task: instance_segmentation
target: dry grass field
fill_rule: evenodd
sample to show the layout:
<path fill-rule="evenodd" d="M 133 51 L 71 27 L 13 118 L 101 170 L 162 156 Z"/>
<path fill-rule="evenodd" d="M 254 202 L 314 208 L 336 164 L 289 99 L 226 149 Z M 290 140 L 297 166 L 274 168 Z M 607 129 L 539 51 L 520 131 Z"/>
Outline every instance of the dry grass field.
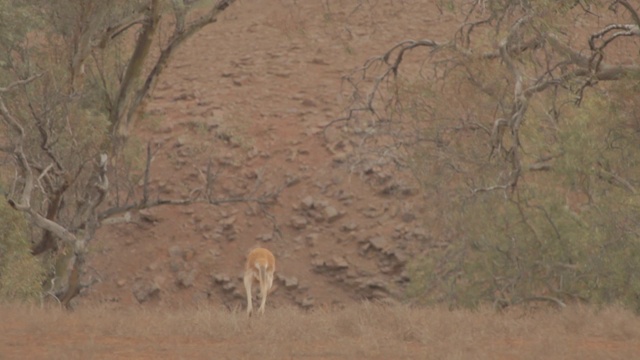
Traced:
<path fill-rule="evenodd" d="M 32 306 L 4 305 L 0 307 L 0 359 L 271 359 L 618 359 L 632 359 L 640 355 L 640 320 L 630 312 L 617 308 L 598 310 L 587 307 L 572 307 L 562 310 L 511 311 L 499 314 L 490 309 L 475 311 L 451 311 L 441 308 L 412 308 L 404 306 L 385 306 L 365 303 L 338 310 L 318 310 L 308 313 L 292 308 L 268 309 L 264 317 L 247 318 L 242 310 L 232 312 L 209 307 L 177 309 L 130 308 L 112 309 L 105 307 L 83 308 L 71 313 L 52 308 L 48 309 Z"/>

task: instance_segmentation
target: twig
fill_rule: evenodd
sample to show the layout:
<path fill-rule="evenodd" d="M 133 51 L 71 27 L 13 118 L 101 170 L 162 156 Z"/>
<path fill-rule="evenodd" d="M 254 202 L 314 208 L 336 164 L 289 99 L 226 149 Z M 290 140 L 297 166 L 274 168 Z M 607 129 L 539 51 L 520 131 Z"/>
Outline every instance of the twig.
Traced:
<path fill-rule="evenodd" d="M 565 308 L 567 306 L 564 302 L 557 298 L 549 296 L 533 296 L 522 299 L 522 302 L 524 302 L 539 301 L 550 302 L 556 305 L 561 308 Z"/>
<path fill-rule="evenodd" d="M 0 87 L 0 93 L 3 93 L 11 91 L 14 88 L 21 85 L 25 85 L 42 76 L 45 73 L 41 73 L 30 76 L 29 78 L 23 80 L 19 80 L 12 83 L 9 86 L 5 87 Z"/>

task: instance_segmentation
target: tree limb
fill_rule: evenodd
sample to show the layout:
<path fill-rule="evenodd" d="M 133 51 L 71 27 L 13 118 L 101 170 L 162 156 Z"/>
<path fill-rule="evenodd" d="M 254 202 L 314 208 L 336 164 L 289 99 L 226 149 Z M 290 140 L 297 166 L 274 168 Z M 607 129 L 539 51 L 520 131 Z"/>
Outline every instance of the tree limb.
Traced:
<path fill-rule="evenodd" d="M 631 5 L 627 0 L 615 0 L 610 7 L 610 8 L 616 4 L 619 4 L 626 8 L 627 11 L 631 14 L 632 18 L 637 26 L 640 26 L 640 17 L 638 13 Z"/>
<path fill-rule="evenodd" d="M 172 36 L 169 40 L 168 45 L 162 50 L 160 55 L 141 88 L 137 90 L 128 111 L 126 115 L 126 126 L 129 127 L 133 126 L 135 111 L 149 92 L 154 86 L 159 76 L 167 65 L 174 52 L 183 42 L 205 26 L 209 24 L 217 22 L 217 16 L 235 2 L 235 0 L 220 0 L 209 12 L 194 21 L 185 28 L 184 25 L 184 19 L 176 18 L 176 26 Z M 187 13 L 178 5 L 175 12 L 177 17 L 184 17 Z"/>
<path fill-rule="evenodd" d="M 130 105 L 131 99 L 131 95 L 134 90 L 132 88 L 137 80 L 142 74 L 144 62 L 150 50 L 154 35 L 160 20 L 160 0 L 152 0 L 146 13 L 142 30 L 136 42 L 136 46 L 127 66 L 126 71 L 119 89 L 115 104 L 115 108 L 111 115 L 112 132 L 120 136 L 126 137 L 128 128 L 121 123 L 124 118 L 127 109 Z"/>

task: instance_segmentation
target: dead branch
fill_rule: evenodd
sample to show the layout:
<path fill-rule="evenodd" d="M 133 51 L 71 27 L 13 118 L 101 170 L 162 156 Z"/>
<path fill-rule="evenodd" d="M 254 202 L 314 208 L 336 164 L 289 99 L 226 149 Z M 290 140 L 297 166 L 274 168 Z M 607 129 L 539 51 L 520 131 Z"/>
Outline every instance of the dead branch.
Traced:
<path fill-rule="evenodd" d="M 142 30 L 136 42 L 136 46 L 133 53 L 130 58 L 116 98 L 115 108 L 111 115 L 112 132 L 121 136 L 126 137 L 126 133 L 120 123 L 124 116 L 125 112 L 131 103 L 131 96 L 134 91 L 132 88 L 138 80 L 142 74 L 144 62 L 150 50 L 155 32 L 159 24 L 160 18 L 161 8 L 159 0 L 151 0 L 149 7 L 145 14 Z"/>
<path fill-rule="evenodd" d="M 96 214 L 96 220 L 100 223 L 115 216 L 135 210 L 139 210 L 168 205 L 169 206 L 186 206 L 198 203 L 213 205 L 220 205 L 232 203 L 255 203 L 261 206 L 268 206 L 274 203 L 285 188 L 291 185 L 288 181 L 271 192 L 265 193 L 258 195 L 257 194 L 261 184 L 260 179 L 258 179 L 253 191 L 245 196 L 235 196 L 220 198 L 216 198 L 212 197 L 212 184 L 215 178 L 211 173 L 212 164 L 210 160 L 208 164 L 206 172 L 204 190 L 200 189 L 193 190 L 187 198 L 176 199 L 158 198 L 154 200 L 150 200 L 150 190 L 151 168 L 152 160 L 155 154 L 151 149 L 151 144 L 148 142 L 147 147 L 142 194 L 142 199 L 123 206 L 114 206 Z M 106 182 L 106 163 L 105 161 L 102 173 Z M 106 190 L 106 185 L 101 188 Z"/>
<path fill-rule="evenodd" d="M 19 86 L 23 86 L 28 84 L 44 75 L 44 73 L 39 73 L 34 75 L 33 75 L 26 79 L 16 81 L 10 84 L 9 86 L 5 87 L 0 87 L 0 93 L 4 93 L 12 91 L 15 88 Z"/>
<path fill-rule="evenodd" d="M 393 46 L 382 55 L 373 57 L 366 60 L 363 66 L 355 69 L 348 74 L 342 77 L 342 82 L 349 84 L 352 90 L 352 105 L 347 110 L 347 115 L 333 120 L 323 126 L 323 134 L 326 138 L 327 134 L 327 130 L 336 124 L 349 121 L 355 118 L 356 114 L 361 112 L 370 113 L 379 119 L 380 117 L 374 105 L 375 97 L 381 95 L 381 86 L 387 81 L 397 78 L 398 72 L 406 53 L 411 50 L 421 47 L 425 47 L 432 48 L 434 51 L 445 46 L 445 43 L 439 43 L 430 39 L 424 39 L 420 40 L 407 40 L 399 42 Z M 385 67 L 381 74 L 375 77 L 370 89 L 366 91 L 365 100 L 361 101 L 362 97 L 361 86 L 361 81 L 366 79 L 369 72 L 381 65 Z"/>
<path fill-rule="evenodd" d="M 620 4 L 621 5 L 630 13 L 632 18 L 637 26 L 640 26 L 640 17 L 638 13 L 631 5 L 627 0 L 616 0 L 610 5 L 609 9 L 613 9 L 616 4 Z"/>
<path fill-rule="evenodd" d="M 623 188 L 624 188 L 632 194 L 636 194 L 637 192 L 634 186 L 626 179 L 610 171 L 605 170 L 600 167 L 597 173 L 598 177 L 602 180 L 612 182 Z"/>
<path fill-rule="evenodd" d="M 149 141 L 147 144 L 147 155 L 146 164 L 144 172 L 143 189 L 143 197 L 142 201 L 143 205 L 148 203 L 149 195 L 149 177 L 151 165 L 152 157 L 151 148 L 151 144 Z"/>
<path fill-rule="evenodd" d="M 99 32 L 108 9 L 108 2 L 95 2 L 87 1 L 79 7 L 80 18 L 75 20 L 77 29 L 71 36 L 73 43 L 70 67 L 70 75 L 72 90 L 75 91 L 76 86 L 76 82 L 84 72 L 84 62 L 91 52 L 92 42 L 95 34 Z"/>
<path fill-rule="evenodd" d="M 640 36 L 640 26 L 633 24 L 613 24 L 607 26 L 601 30 L 591 35 L 588 42 L 591 50 L 594 51 L 601 51 L 609 44 L 614 40 L 620 37 L 627 36 Z M 602 40 L 602 44 L 598 46 L 595 45 L 596 40 Z M 606 38 L 605 38 L 610 32 L 614 32 Z M 615 30 L 621 30 L 615 32 Z"/>
<path fill-rule="evenodd" d="M 552 165 L 548 163 L 536 163 L 528 166 L 527 169 L 529 171 L 549 171 L 552 169 Z"/>
<path fill-rule="evenodd" d="M 98 48 L 104 49 L 109 41 L 114 39 L 126 31 L 133 26 L 142 24 L 144 20 L 144 14 L 147 9 L 148 4 L 144 3 L 140 3 L 138 7 L 132 11 L 132 13 L 115 24 L 109 25 L 102 35 L 98 44 Z"/>
<path fill-rule="evenodd" d="M 471 45 L 471 34 L 475 28 L 483 25 L 490 24 L 495 18 L 495 14 L 492 13 L 490 16 L 484 19 L 473 22 L 468 22 L 468 15 L 463 25 L 459 27 L 458 32 L 457 30 L 456 35 L 460 37 L 460 42 L 463 48 L 469 48 Z M 475 3 L 473 7 L 469 12 L 469 16 L 472 13 L 476 5 Z"/>
<path fill-rule="evenodd" d="M 521 302 L 531 302 L 536 301 L 549 302 L 553 304 L 554 304 L 560 308 L 565 308 L 567 305 L 561 300 L 555 297 L 547 296 L 531 296 L 521 300 Z M 518 303 L 514 303 L 514 305 L 516 304 Z"/>
<path fill-rule="evenodd" d="M 489 156 L 490 161 L 496 150 L 500 151 L 504 150 L 503 141 L 504 132 L 508 126 L 507 119 L 500 118 L 495 120 L 491 132 L 490 138 L 491 150 Z"/>
<path fill-rule="evenodd" d="M 176 26 L 172 35 L 167 44 L 163 49 L 159 57 L 146 77 L 144 84 L 132 94 L 131 102 L 123 105 L 117 113 L 117 119 L 113 119 L 116 126 L 114 129 L 120 134 L 126 134 L 129 128 L 133 126 L 135 112 L 149 92 L 154 86 L 159 76 L 165 68 L 176 49 L 187 39 L 207 25 L 217 22 L 219 14 L 225 10 L 236 1 L 234 0 L 219 0 L 207 13 L 185 27 L 184 20 L 186 13 L 183 7 L 175 5 L 174 12 L 176 16 Z M 146 57 L 147 52 L 142 52 L 138 55 Z M 125 124 L 120 123 L 123 117 L 125 118 Z M 137 58 L 135 52 L 131 59 Z M 125 114 L 125 105 L 128 109 Z M 140 74 L 135 74 L 137 78 Z M 120 104 L 120 100 L 116 103 Z"/>
<path fill-rule="evenodd" d="M 191 198 L 181 199 L 158 199 L 145 202 L 141 201 L 132 203 L 124 206 L 113 207 L 101 212 L 97 216 L 98 220 L 102 221 L 112 217 L 129 211 L 147 209 L 155 207 L 167 205 L 174 206 L 185 206 L 199 203 L 213 205 L 220 205 L 232 203 L 256 203 L 264 205 L 272 204 L 278 196 L 279 192 L 277 191 L 273 193 L 268 193 L 261 196 L 239 196 L 224 198 L 204 199 L 196 196 Z"/>
<path fill-rule="evenodd" d="M 490 192 L 498 190 L 504 190 L 502 191 L 509 189 L 511 186 L 511 184 L 506 184 L 502 185 L 496 185 L 488 187 L 482 188 L 470 188 L 472 195 L 483 192 Z"/>

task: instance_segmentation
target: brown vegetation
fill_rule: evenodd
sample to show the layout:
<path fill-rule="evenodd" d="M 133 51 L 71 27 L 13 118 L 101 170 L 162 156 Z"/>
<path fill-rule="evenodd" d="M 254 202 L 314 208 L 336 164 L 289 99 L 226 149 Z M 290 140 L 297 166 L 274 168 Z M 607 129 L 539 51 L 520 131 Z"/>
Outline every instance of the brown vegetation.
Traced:
<path fill-rule="evenodd" d="M 242 310 L 233 312 L 207 307 L 174 309 L 144 308 L 110 309 L 104 306 L 82 308 L 70 314 L 59 309 L 44 309 L 26 306 L 0 306 L 0 352 L 2 359 L 214 359 L 503 359 L 632 359 L 640 352 L 640 323 L 627 311 L 614 307 L 599 311 L 589 307 L 571 307 L 561 311 L 547 310 L 527 313 L 517 310 L 499 314 L 489 309 L 474 311 L 450 311 L 442 308 L 414 309 L 404 306 L 383 306 L 365 302 L 338 310 L 318 310 L 305 312 L 289 307 L 274 309 L 259 318 L 247 318 Z"/>

